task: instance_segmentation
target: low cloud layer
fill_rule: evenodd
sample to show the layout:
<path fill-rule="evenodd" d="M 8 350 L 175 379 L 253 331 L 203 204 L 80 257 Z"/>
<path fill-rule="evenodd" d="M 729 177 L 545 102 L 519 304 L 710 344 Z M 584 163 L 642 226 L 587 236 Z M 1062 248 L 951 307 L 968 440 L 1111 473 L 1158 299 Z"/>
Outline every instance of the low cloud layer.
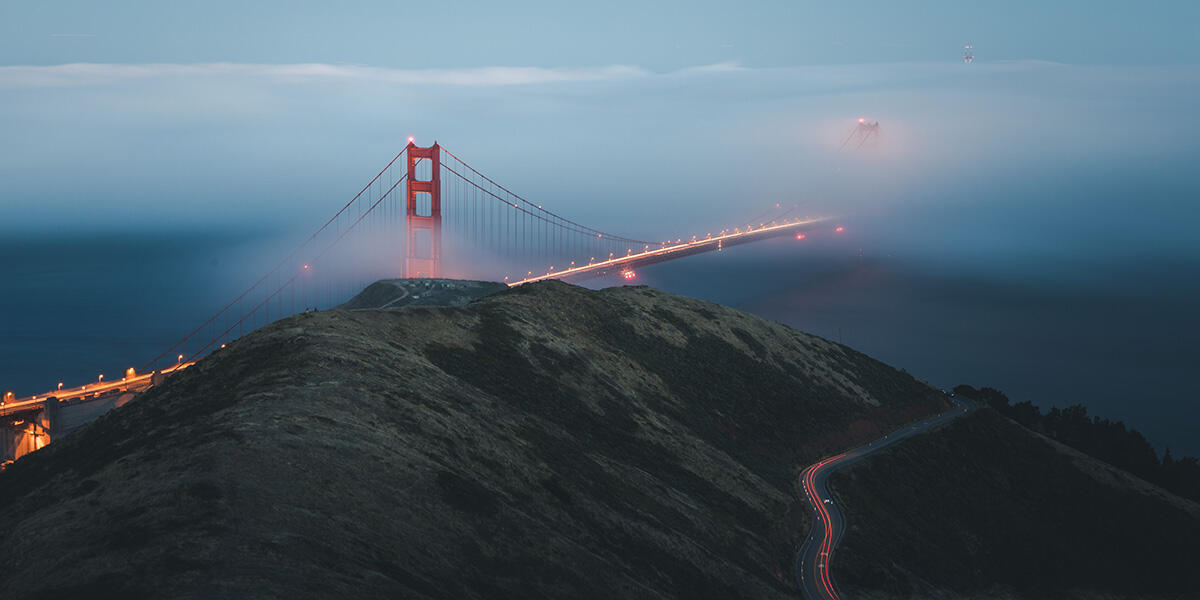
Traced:
<path fill-rule="evenodd" d="M 989 63 L 903 63 L 761 69 L 728 62 L 664 72 L 623 65 L 580 68 L 498 67 L 414 70 L 331 64 L 82 64 L 0 67 L 0 126 L 9 141 L 0 150 L 0 178 L 6 182 L 0 217 L 27 230 L 222 228 L 230 223 L 288 231 L 303 229 L 343 202 L 414 134 L 420 144 L 436 140 L 515 190 L 595 226 L 655 239 L 719 228 L 776 203 L 800 204 L 803 211 L 852 218 L 881 251 L 972 264 L 999 256 L 1088 260 L 1088 256 L 1179 255 L 1196 245 L 1185 224 L 1200 216 L 1185 197 L 1196 189 L 1194 136 L 1200 131 L 1200 68 L 1082 67 L 1034 61 Z M 882 124 L 878 141 L 859 149 L 841 146 L 859 116 Z M 932 227 L 937 236 L 913 234 Z"/>
<path fill-rule="evenodd" d="M 176 79 L 211 80 L 238 80 L 259 85 L 311 82 L 368 82 L 399 85 L 499 86 L 625 79 L 645 76 L 649 73 L 642 68 L 620 65 L 591 68 L 491 67 L 460 69 L 393 69 L 354 65 L 312 63 L 281 65 L 223 63 L 175 64 L 154 63 L 141 65 L 76 63 L 50 66 L 0 66 L 0 90 L 14 90 L 65 87 L 127 86 L 150 80 Z M 729 65 L 712 65 L 698 70 L 725 70 Z"/>

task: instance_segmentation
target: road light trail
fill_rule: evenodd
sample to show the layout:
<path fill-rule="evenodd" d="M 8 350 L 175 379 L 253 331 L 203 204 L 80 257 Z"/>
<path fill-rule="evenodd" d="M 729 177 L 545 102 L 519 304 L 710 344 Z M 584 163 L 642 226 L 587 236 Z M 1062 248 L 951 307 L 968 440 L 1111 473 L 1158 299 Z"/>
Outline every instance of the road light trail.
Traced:
<path fill-rule="evenodd" d="M 599 261 L 538 275 L 528 275 L 520 280 L 507 283 L 511 287 L 551 279 L 563 279 L 602 275 L 683 257 L 778 235 L 782 235 L 810 227 L 828 219 L 818 218 L 768 224 L 757 227 L 737 228 L 731 231 L 725 230 L 715 236 L 709 234 L 702 238 L 694 236 L 688 241 L 678 240 L 674 243 L 665 243 L 656 249 L 645 248 L 639 252 L 631 252 L 622 256 L 615 256 Z"/>
<path fill-rule="evenodd" d="M 951 397 L 951 409 L 895 431 L 867 444 L 815 463 L 802 472 L 798 485 L 812 506 L 814 516 L 812 530 L 797 554 L 796 563 L 797 582 L 805 598 L 812 600 L 841 600 L 830 572 L 835 549 L 845 530 L 845 518 L 828 490 L 828 477 L 836 470 L 896 444 L 919 433 L 924 433 L 976 409 L 970 404 Z"/>
<path fill-rule="evenodd" d="M 64 388 L 27 397 L 18 398 L 11 402 L 0 404 L 0 417 L 23 411 L 38 409 L 50 398 L 55 398 L 59 401 L 66 401 L 91 396 L 101 395 L 117 391 L 138 391 L 151 385 L 156 372 L 163 376 L 170 375 L 192 366 L 195 362 L 182 362 L 154 372 L 131 376 L 120 379 L 68 388 Z"/>

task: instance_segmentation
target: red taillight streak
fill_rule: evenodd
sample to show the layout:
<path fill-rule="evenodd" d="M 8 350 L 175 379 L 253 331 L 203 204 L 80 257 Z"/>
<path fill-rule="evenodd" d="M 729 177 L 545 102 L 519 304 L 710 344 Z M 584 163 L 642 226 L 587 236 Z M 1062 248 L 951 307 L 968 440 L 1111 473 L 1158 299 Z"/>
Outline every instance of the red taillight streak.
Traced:
<path fill-rule="evenodd" d="M 830 459 L 826 459 L 812 468 L 806 482 L 809 494 L 817 508 L 816 512 L 821 520 L 824 531 L 818 553 L 816 572 L 817 578 L 825 588 L 828 595 L 834 598 L 834 593 L 828 579 L 828 559 L 827 548 L 832 536 L 832 527 L 829 516 L 815 489 L 815 473 L 823 466 L 828 463 Z"/>
<path fill-rule="evenodd" d="M 840 599 L 833 585 L 830 573 L 834 532 L 830 515 L 822 502 L 822 507 L 827 519 L 828 528 L 827 529 L 826 552 L 823 573 L 826 587 L 829 593 L 835 600 Z M 827 461 L 827 464 L 834 462 L 845 456 L 845 454 L 840 454 Z"/>
<path fill-rule="evenodd" d="M 836 599 L 837 597 L 832 585 L 829 572 L 832 544 L 833 530 L 832 521 L 824 502 L 822 501 L 819 505 L 824 516 L 825 528 L 825 533 L 823 543 L 823 559 L 818 563 L 822 566 L 820 571 L 823 584 L 831 597 Z M 815 495 L 815 474 L 813 480 L 813 490 Z M 828 464 L 832 459 L 822 465 Z"/>
<path fill-rule="evenodd" d="M 828 595 L 835 600 L 839 598 L 833 587 L 829 573 L 829 567 L 831 555 L 833 530 L 830 516 L 823 503 L 817 496 L 814 482 L 816 471 L 822 467 L 846 455 L 841 454 L 820 462 L 809 469 L 804 479 L 806 491 L 816 506 L 816 512 L 822 520 L 825 530 L 816 567 L 816 575 L 825 588 Z"/>

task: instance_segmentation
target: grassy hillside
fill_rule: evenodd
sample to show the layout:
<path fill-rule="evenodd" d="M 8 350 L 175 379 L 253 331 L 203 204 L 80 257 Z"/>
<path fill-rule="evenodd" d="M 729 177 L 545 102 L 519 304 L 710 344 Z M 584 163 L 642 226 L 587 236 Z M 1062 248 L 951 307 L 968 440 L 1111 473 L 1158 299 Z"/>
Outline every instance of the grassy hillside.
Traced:
<path fill-rule="evenodd" d="M 0 598 L 136 597 L 579 598 L 791 598 L 791 553 L 808 528 L 808 516 L 791 491 L 796 470 L 823 453 L 865 439 L 942 405 L 938 392 L 853 350 L 737 311 L 644 288 L 620 288 L 595 292 L 549 281 L 502 292 L 459 307 L 412 307 L 395 310 L 340 310 L 296 315 L 237 341 L 132 403 L 13 465 L 0 478 Z"/>
<path fill-rule="evenodd" d="M 1043 598 L 1200 597 L 1200 572 L 1195 569 L 1200 552 L 1200 505 L 1173 495 L 1113 467 L 1033 432 L 986 408 L 935 433 L 922 435 L 835 474 L 830 483 L 851 525 L 835 563 L 836 578 L 853 597 L 926 598 L 996 597 Z"/>

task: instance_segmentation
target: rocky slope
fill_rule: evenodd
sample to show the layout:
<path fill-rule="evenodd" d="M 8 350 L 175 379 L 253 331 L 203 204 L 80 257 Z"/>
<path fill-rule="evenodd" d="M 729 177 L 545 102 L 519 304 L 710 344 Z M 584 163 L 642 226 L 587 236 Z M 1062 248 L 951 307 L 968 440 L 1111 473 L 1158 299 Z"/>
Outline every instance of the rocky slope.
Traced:
<path fill-rule="evenodd" d="M 835 474 L 829 483 L 847 515 L 849 528 L 835 562 L 835 574 L 849 598 L 1200 598 L 1200 506 L 1029 430 L 986 408 L 933 433 L 919 436 Z"/>
<path fill-rule="evenodd" d="M 791 487 L 797 470 L 820 455 L 869 438 L 944 405 L 938 392 L 911 377 L 847 348 L 723 307 L 643 288 L 617 288 L 594 292 L 552 281 L 496 293 L 461 307 L 341 310 L 296 315 L 240 339 L 135 401 L 14 464 L 0 479 L 0 598 L 110 597 L 369 598 L 792 598 L 791 554 L 810 524 Z M 379 306 L 387 294 L 351 306 Z"/>

